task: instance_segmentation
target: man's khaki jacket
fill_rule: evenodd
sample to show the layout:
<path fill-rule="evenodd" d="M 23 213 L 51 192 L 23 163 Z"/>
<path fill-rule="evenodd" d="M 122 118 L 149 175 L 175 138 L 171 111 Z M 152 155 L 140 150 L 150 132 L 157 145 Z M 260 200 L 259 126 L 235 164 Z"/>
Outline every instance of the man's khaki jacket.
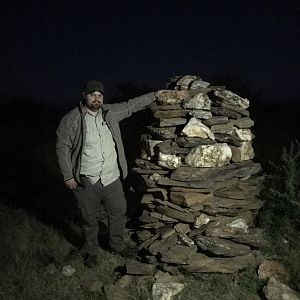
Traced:
<path fill-rule="evenodd" d="M 56 151 L 61 172 L 65 181 L 66 180 L 73 178 L 80 184 L 80 177 L 81 155 L 86 138 L 86 125 L 84 116 L 86 112 L 85 106 L 79 105 L 64 116 L 61 120 L 57 129 Z M 155 96 L 153 92 L 145 95 L 131 99 L 127 102 L 124 102 L 112 104 L 103 104 L 102 107 L 103 118 L 107 124 L 111 132 L 115 142 L 119 166 L 123 179 L 128 175 L 128 169 L 119 124 L 120 121 L 130 116 L 135 112 L 139 111 L 145 108 L 155 100 Z"/>

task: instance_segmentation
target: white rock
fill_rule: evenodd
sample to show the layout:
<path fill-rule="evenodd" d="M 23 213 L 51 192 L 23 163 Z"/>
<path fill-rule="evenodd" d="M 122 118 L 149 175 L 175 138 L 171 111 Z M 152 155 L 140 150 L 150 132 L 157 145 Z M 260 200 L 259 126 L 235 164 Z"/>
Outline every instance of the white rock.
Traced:
<path fill-rule="evenodd" d="M 237 219 L 235 220 L 230 223 L 226 224 L 226 226 L 227 226 L 234 229 L 235 228 L 243 230 L 244 233 L 247 233 L 248 231 L 249 226 L 248 226 L 247 222 L 243 219 Z"/>
<path fill-rule="evenodd" d="M 183 128 L 182 133 L 189 137 L 194 137 L 209 138 L 213 140 L 215 140 L 214 134 L 213 134 L 211 130 L 198 119 L 194 117 L 192 118 L 191 118 L 187 125 Z"/>
<path fill-rule="evenodd" d="M 188 98 L 189 96 L 189 94 L 187 90 L 178 91 L 174 90 L 161 90 L 156 93 L 156 95 L 158 103 L 162 104 L 163 105 L 170 105 L 182 103 L 183 100 Z"/>
<path fill-rule="evenodd" d="M 148 140 L 148 145 L 149 149 L 148 149 L 150 156 L 154 156 L 155 155 L 154 148 L 157 144 L 161 143 L 163 141 L 157 140 Z"/>
<path fill-rule="evenodd" d="M 267 285 L 263 289 L 266 299 L 271 300 L 298 300 L 300 299 L 298 294 L 286 285 L 278 281 L 273 277 L 271 277 Z"/>
<path fill-rule="evenodd" d="M 159 180 L 162 176 L 161 175 L 157 173 L 154 173 L 148 177 L 152 180 L 155 181 Z"/>
<path fill-rule="evenodd" d="M 185 159 L 186 164 L 192 167 L 219 167 L 224 166 L 229 163 L 232 156 L 231 148 L 225 143 L 218 143 L 213 145 L 201 145 L 194 148 L 188 153 Z"/>
<path fill-rule="evenodd" d="M 234 128 L 234 134 L 242 141 L 251 141 L 252 139 L 252 134 L 250 129 L 239 129 L 235 127 Z"/>
<path fill-rule="evenodd" d="M 228 146 L 231 148 L 232 154 L 232 161 L 235 162 L 239 162 L 241 161 L 253 159 L 255 154 L 254 153 L 254 152 L 251 141 L 247 141 L 249 142 L 242 142 L 240 147 L 238 147 L 230 145 Z"/>
<path fill-rule="evenodd" d="M 175 169 L 181 166 L 181 158 L 174 155 L 165 154 L 161 152 L 159 152 L 158 159 L 158 165 L 169 169 Z"/>
<path fill-rule="evenodd" d="M 193 96 L 189 99 L 184 100 L 182 104 L 184 108 L 195 109 L 199 109 L 210 110 L 211 106 L 211 102 L 212 103 L 208 96 L 204 93 L 199 93 Z"/>
<path fill-rule="evenodd" d="M 209 223 L 210 219 L 209 216 L 203 213 L 201 213 L 195 220 L 194 224 L 194 228 L 200 228 L 201 226 L 206 224 Z"/>
<path fill-rule="evenodd" d="M 170 282 L 168 283 L 154 283 L 152 289 L 152 294 L 153 300 L 171 300 L 173 296 L 178 294 L 184 288 L 184 284 L 176 282 Z"/>
<path fill-rule="evenodd" d="M 70 265 L 66 265 L 68 266 L 64 266 L 61 271 L 61 273 L 65 276 L 69 277 L 73 275 L 75 272 L 77 270 Z"/>

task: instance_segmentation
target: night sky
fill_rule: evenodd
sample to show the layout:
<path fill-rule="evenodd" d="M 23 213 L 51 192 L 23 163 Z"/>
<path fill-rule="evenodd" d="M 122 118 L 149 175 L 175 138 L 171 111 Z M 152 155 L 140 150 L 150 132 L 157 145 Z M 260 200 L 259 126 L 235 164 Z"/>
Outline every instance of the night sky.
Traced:
<path fill-rule="evenodd" d="M 250 86 L 256 89 L 261 88 L 265 95 L 282 97 L 299 95 L 299 32 L 300 6 L 299 1 L 215 1 L 211 0 L 183 1 L 154 1 L 112 1 L 1 1 L 0 8 L 1 41 L 0 48 L 0 93 L 25 94 L 42 101 L 63 102 L 78 101 L 83 82 L 94 77 L 103 81 L 108 95 L 115 93 L 117 85 L 123 82 L 130 82 L 136 85 L 146 85 L 155 89 L 164 88 L 168 77 L 175 75 L 199 74 L 205 81 L 217 74 L 223 73 L 239 75 Z"/>

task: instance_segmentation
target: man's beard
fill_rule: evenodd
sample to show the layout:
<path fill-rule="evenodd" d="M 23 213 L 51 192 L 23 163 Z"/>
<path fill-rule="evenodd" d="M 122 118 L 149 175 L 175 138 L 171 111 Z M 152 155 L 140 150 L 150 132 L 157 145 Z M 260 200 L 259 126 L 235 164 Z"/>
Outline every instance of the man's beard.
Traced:
<path fill-rule="evenodd" d="M 102 103 L 98 101 L 96 102 L 90 103 L 88 106 L 88 107 L 90 110 L 95 112 L 99 110 L 101 106 Z"/>

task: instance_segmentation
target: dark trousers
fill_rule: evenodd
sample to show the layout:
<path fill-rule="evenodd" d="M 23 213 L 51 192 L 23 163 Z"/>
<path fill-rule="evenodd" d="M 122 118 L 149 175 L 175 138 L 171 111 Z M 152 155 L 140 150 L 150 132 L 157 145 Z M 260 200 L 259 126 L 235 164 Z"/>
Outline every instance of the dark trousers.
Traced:
<path fill-rule="evenodd" d="M 107 186 L 103 186 L 100 180 L 93 185 L 88 178 L 82 176 L 81 181 L 82 185 L 77 187 L 73 192 L 77 202 L 77 205 L 82 212 L 83 222 L 83 226 L 85 237 L 85 249 L 88 254 L 96 254 L 99 250 L 98 238 L 99 228 L 99 224 L 97 219 L 97 215 L 99 208 L 103 207 L 107 214 L 108 218 L 109 245 L 111 249 L 118 251 L 122 250 L 125 246 L 123 238 L 125 225 L 126 201 L 120 179 L 117 180 Z"/>

